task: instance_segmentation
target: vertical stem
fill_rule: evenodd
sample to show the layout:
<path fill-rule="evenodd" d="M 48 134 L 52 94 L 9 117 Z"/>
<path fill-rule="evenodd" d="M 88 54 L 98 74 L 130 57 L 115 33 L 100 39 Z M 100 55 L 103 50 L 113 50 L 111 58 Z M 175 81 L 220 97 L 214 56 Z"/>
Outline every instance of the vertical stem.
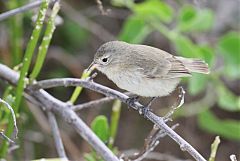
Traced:
<path fill-rule="evenodd" d="M 75 103 L 78 97 L 82 91 L 84 89 L 80 86 L 78 87 L 76 87 L 69 101 L 73 104 Z M 89 77 L 91 73 L 91 71 L 84 70 L 83 75 L 82 73 L 81 79 L 85 79 Z"/>
<path fill-rule="evenodd" d="M 20 72 L 20 76 L 16 90 L 16 98 L 14 103 L 13 106 L 15 113 L 17 113 L 21 102 L 22 96 L 23 91 L 25 83 L 25 78 L 28 72 L 29 67 L 31 62 L 32 56 L 36 47 L 37 42 L 39 38 L 40 34 L 43 24 L 46 12 L 48 7 L 49 1 L 50 0 L 44 0 L 40 8 L 34 30 L 33 31 L 29 41 L 27 47 L 23 60 L 23 64 L 22 68 Z M 0 157 L 4 157 L 6 154 L 8 147 L 8 145 L 6 141 L 4 141 L 0 149 Z M 13 125 L 12 121 L 14 120 L 10 120 L 6 131 L 6 135 L 9 136 L 12 134 L 13 130 Z"/>
<path fill-rule="evenodd" d="M 121 101 L 117 100 L 115 100 L 113 104 L 111 117 L 110 132 L 110 137 L 108 146 L 111 150 L 113 147 L 113 146 L 117 132 L 119 121 L 121 110 Z"/>
<path fill-rule="evenodd" d="M 43 39 L 39 48 L 38 51 L 36 62 L 32 72 L 30 75 L 30 80 L 32 81 L 37 78 L 38 75 L 43 65 L 46 55 L 51 39 L 56 27 L 55 26 L 55 19 L 60 8 L 60 6 L 59 2 L 56 2 L 53 7 L 53 9 L 49 20 L 46 29 Z"/>

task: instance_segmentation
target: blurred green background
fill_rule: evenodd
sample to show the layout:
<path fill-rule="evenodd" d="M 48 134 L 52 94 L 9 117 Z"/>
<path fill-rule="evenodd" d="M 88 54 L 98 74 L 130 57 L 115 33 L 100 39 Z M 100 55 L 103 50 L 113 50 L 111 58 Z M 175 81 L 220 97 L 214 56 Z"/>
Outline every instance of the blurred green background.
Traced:
<path fill-rule="evenodd" d="M 107 15 L 102 15 L 95 1 L 84 0 L 80 1 L 73 0 L 69 1 L 61 1 L 61 8 L 55 20 L 57 24 L 48 50 L 39 74 L 37 80 L 53 78 L 75 77 L 80 78 L 83 71 L 90 63 L 97 48 L 105 42 L 112 40 L 120 40 L 132 43 L 144 44 L 160 48 L 174 55 L 203 59 L 209 64 L 211 73 L 207 75 L 194 74 L 191 78 L 183 79 L 181 85 L 186 90 L 185 103 L 174 115 L 174 121 L 169 124 L 180 123 L 176 131 L 182 136 L 207 159 L 210 153 L 210 146 L 215 137 L 219 134 L 221 141 L 216 160 L 221 161 L 229 160 L 229 155 L 237 153 L 239 159 L 240 141 L 240 19 L 239 1 L 231 0 L 214 0 L 210 1 L 200 0 L 164 0 L 106 0 L 102 2 Z M 116 101 L 113 106 L 111 102 L 98 107 L 79 111 L 79 116 L 87 122 L 104 142 L 117 153 L 141 148 L 147 135 L 152 128 L 152 124 L 139 115 L 136 111 L 130 110 L 125 106 Z M 18 147 L 8 153 L 4 152 L 3 140 L 0 140 L 0 151 L 1 157 L 6 157 L 11 160 L 24 160 L 57 157 L 49 127 L 46 117 L 43 111 L 23 99 L 17 111 L 19 131 Z M 0 62 L 18 70 L 24 65 L 23 57 L 29 47 L 29 42 L 39 8 L 12 17 L 0 22 Z M 70 126 L 58 119 L 65 147 L 69 158 L 75 160 L 83 160 L 83 156 L 88 160 L 98 160 L 88 144 L 79 137 Z M 176 143 L 167 137 L 160 140 L 160 145 L 156 148 L 156 152 L 172 155 L 178 158 L 186 159 L 190 157 L 187 153 L 182 152 Z M 176 90 L 172 95 L 158 99 L 152 106 L 153 111 L 162 117 L 175 102 L 178 94 Z M 0 96 L 10 104 L 16 105 L 16 88 L 7 85 L 4 81 L 0 80 Z M 38 47 L 47 31 L 51 13 L 50 9 L 43 25 L 42 32 L 38 33 L 40 38 L 32 52 L 33 59 L 30 65 L 29 74 L 33 70 L 35 65 L 40 63 L 37 59 Z M 64 101 L 68 101 L 72 94 L 74 88 L 67 88 L 59 87 L 47 91 L 56 97 Z M 75 104 L 86 102 L 104 97 L 100 94 L 87 90 L 83 90 Z M 1 13 L 29 2 L 27 1 L 10 0 L 5 1 L 1 0 L 0 5 Z M 0 111 L 0 129 L 7 129 L 10 123 L 10 112 L 1 106 Z M 106 86 L 119 90 L 116 86 L 103 75 L 99 73 L 95 81 Z M 112 136 L 115 140 L 114 145 L 108 142 Z M 114 113 L 114 108 L 119 110 Z"/>

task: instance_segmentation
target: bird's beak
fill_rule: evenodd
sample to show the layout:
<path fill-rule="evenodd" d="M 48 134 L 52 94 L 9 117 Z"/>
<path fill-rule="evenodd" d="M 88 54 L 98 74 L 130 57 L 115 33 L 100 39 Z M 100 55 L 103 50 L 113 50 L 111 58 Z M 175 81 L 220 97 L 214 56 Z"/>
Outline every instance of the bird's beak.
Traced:
<path fill-rule="evenodd" d="M 93 61 L 89 66 L 87 69 L 88 72 L 90 72 L 94 70 L 96 68 L 97 64 Z"/>

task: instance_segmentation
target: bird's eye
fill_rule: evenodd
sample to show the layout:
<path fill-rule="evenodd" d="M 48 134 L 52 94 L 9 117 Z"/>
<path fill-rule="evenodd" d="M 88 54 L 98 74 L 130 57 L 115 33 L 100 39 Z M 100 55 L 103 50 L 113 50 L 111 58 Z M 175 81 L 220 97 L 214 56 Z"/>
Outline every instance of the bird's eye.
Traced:
<path fill-rule="evenodd" d="M 108 58 L 102 58 L 102 62 L 106 63 L 108 60 Z"/>

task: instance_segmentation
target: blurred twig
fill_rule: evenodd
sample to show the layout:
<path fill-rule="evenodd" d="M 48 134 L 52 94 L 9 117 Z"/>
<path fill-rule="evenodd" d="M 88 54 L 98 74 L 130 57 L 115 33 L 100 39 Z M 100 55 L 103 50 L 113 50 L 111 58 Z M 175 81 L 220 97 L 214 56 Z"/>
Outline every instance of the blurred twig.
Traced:
<path fill-rule="evenodd" d="M 81 14 L 75 9 L 66 3 L 67 2 L 62 1 L 62 10 L 66 15 L 68 17 L 73 21 L 77 23 L 80 26 L 89 31 L 98 37 L 100 40 L 105 41 L 116 40 L 115 36 L 110 33 L 106 30 L 100 25 L 94 22 L 89 19 L 88 19 Z"/>
<path fill-rule="evenodd" d="M 157 152 L 151 152 L 144 158 L 147 159 L 159 160 L 164 161 L 162 160 L 167 161 L 191 161 L 193 160 L 187 159 L 180 159 L 173 156 L 174 155 L 165 154 Z M 124 150 L 123 152 L 126 156 L 130 156 L 133 155 L 138 152 L 138 150 L 132 149 L 128 150 Z"/>
<path fill-rule="evenodd" d="M 84 109 L 92 107 L 98 107 L 96 106 L 100 107 L 101 105 L 112 101 L 116 99 L 112 97 L 106 97 L 96 100 L 85 103 L 84 103 L 77 105 L 73 105 L 72 108 L 74 111 L 78 111 Z M 124 94 L 128 95 L 128 96 L 132 94 L 129 92 L 125 92 Z"/>
<path fill-rule="evenodd" d="M 98 8 L 100 11 L 102 15 L 107 15 L 108 14 L 110 10 L 108 9 L 105 10 L 101 1 L 102 0 L 96 0 L 96 1 Z"/>
<path fill-rule="evenodd" d="M 43 0 L 38 0 L 34 1 L 21 7 L 5 12 L 0 14 L 0 21 L 1 21 L 7 18 L 17 14 L 20 13 L 24 12 L 31 9 L 35 8 L 41 5 L 42 1 Z"/>
<path fill-rule="evenodd" d="M 116 98 L 109 97 L 106 97 L 96 100 L 81 104 L 73 106 L 72 105 L 72 109 L 75 111 L 78 111 L 86 108 L 100 106 L 105 103 L 107 103 L 115 99 Z"/>
<path fill-rule="evenodd" d="M 148 154 L 154 150 L 159 143 L 159 139 L 165 137 L 167 134 L 163 131 L 165 130 L 158 129 L 160 128 L 156 125 L 154 125 L 153 128 L 145 140 L 144 145 L 144 146 L 141 151 L 140 150 L 137 154 L 136 152 L 133 156 L 130 156 L 126 158 L 124 158 L 124 160 L 129 161 L 129 160 L 132 161 L 140 161 L 146 158 L 147 155 L 148 157 Z M 175 124 L 175 125 L 171 127 L 174 130 L 178 125 L 179 124 Z"/>
<path fill-rule="evenodd" d="M 20 13 L 27 11 L 40 6 L 43 1 L 44 0 L 36 0 L 34 1 L 29 3 L 21 7 L 5 12 L 0 14 L 0 21 L 5 20 L 3 19 L 7 19 L 7 18 Z M 53 3 L 57 0 L 51 0 L 51 3 Z"/>
<path fill-rule="evenodd" d="M 63 143 L 61 138 L 59 129 L 57 123 L 55 116 L 52 112 L 49 111 L 47 112 L 49 121 L 51 127 L 54 140 L 56 145 L 54 146 L 58 149 L 57 150 L 59 157 L 63 158 L 67 158 L 64 148 Z"/>

